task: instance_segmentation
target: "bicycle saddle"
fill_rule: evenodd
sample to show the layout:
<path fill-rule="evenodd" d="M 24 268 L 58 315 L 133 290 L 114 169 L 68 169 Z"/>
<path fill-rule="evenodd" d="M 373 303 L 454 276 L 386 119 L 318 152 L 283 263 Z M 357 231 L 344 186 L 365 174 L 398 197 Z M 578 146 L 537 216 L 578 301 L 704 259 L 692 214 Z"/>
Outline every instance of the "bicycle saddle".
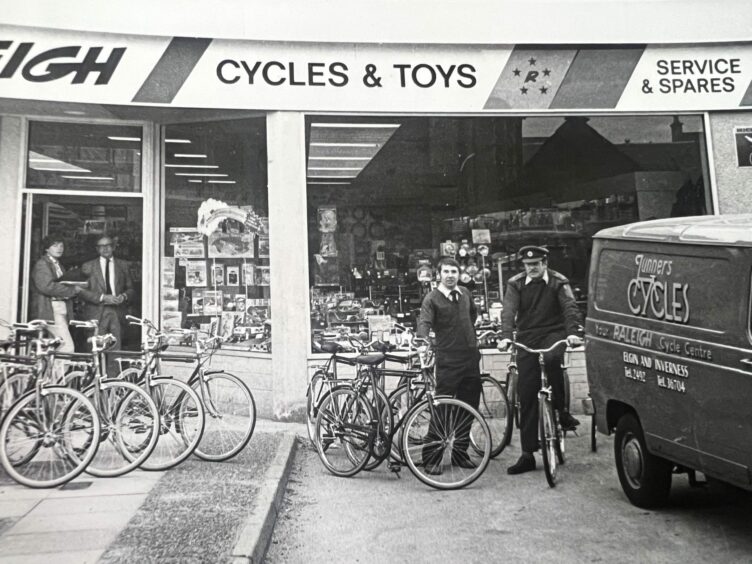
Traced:
<path fill-rule="evenodd" d="M 385 358 L 384 353 L 372 353 L 370 354 L 360 355 L 354 359 L 358 364 L 362 364 L 371 366 L 379 364 L 383 362 Z"/>

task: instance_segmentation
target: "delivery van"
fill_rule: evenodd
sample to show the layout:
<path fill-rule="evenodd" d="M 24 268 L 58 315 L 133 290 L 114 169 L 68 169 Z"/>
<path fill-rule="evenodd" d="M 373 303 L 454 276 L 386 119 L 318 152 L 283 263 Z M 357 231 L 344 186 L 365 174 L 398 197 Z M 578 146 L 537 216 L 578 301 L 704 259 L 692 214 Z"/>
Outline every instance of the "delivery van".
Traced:
<path fill-rule="evenodd" d="M 673 472 L 689 472 L 693 482 L 696 472 L 752 491 L 752 214 L 745 215 L 687 217 L 642 222 L 603 230 L 594 236 L 589 279 L 589 298 L 586 325 L 586 353 L 587 373 L 598 432 L 614 434 L 615 461 L 621 486 L 632 504 L 642 507 L 655 507 L 667 501 Z"/>

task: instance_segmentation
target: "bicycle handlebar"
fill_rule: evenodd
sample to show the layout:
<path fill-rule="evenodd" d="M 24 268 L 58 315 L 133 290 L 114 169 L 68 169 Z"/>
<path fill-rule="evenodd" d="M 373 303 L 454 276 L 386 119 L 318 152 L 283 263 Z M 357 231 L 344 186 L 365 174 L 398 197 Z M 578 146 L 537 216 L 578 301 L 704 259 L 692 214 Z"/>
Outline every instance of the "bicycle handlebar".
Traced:
<path fill-rule="evenodd" d="M 78 320 L 72 320 L 68 323 L 71 325 L 77 327 L 96 329 L 98 328 L 98 321 L 94 319 L 88 321 Z"/>
<path fill-rule="evenodd" d="M 521 343 L 517 342 L 513 342 L 510 344 L 514 347 L 521 348 L 526 351 L 532 354 L 544 354 L 552 351 L 558 347 L 563 344 L 567 345 L 568 343 L 567 339 L 560 339 L 554 343 L 549 347 L 545 349 L 533 349 Z M 577 347 L 581 346 L 581 342 L 580 344 L 576 345 Z M 574 346 L 570 347 L 571 349 L 575 348 Z"/>

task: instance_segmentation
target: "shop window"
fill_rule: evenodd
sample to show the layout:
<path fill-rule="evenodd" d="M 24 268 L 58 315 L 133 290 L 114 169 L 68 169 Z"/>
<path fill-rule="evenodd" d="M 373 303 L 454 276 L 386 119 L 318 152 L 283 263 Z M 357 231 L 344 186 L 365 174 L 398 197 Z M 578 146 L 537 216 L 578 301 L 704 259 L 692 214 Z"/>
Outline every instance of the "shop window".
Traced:
<path fill-rule="evenodd" d="M 462 266 L 461 282 L 470 289 L 483 314 L 479 322 L 483 328 L 498 328 L 505 282 L 521 270 L 515 254 L 524 245 L 546 245 L 550 251 L 549 267 L 569 277 L 584 314 L 592 236 L 602 228 L 648 219 L 703 214 L 711 210 L 702 117 L 684 116 L 511 117 L 354 117 L 310 116 L 307 120 L 307 190 L 312 341 L 341 340 L 347 333 L 369 331 L 373 336 L 388 337 L 396 322 L 414 328 L 422 299 L 436 281 L 435 267 L 442 256 L 455 256 Z"/>
<path fill-rule="evenodd" d="M 265 119 L 255 118 L 238 120 L 167 126 L 164 132 L 165 238 L 161 272 L 161 320 L 163 328 L 191 328 L 225 337 L 223 348 L 264 352 L 270 351 L 271 344 L 269 247 Z"/>
<path fill-rule="evenodd" d="M 135 126 L 61 123 L 54 122 L 30 122 L 29 127 L 26 169 L 26 188 L 59 190 L 135 192 L 141 191 L 142 127 Z"/>

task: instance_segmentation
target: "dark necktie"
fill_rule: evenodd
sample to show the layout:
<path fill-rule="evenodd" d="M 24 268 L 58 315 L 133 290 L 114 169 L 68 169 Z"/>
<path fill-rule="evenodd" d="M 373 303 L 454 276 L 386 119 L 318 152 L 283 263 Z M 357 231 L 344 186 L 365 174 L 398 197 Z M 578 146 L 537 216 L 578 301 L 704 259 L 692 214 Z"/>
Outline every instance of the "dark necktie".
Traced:
<path fill-rule="evenodd" d="M 458 303 L 459 301 L 459 292 L 456 290 L 452 290 L 450 294 L 451 296 L 451 301 L 455 303 Z"/>
<path fill-rule="evenodd" d="M 107 294 L 114 295 L 114 292 L 111 285 L 110 274 L 110 259 L 106 259 L 105 266 L 105 282 L 106 290 Z"/>

